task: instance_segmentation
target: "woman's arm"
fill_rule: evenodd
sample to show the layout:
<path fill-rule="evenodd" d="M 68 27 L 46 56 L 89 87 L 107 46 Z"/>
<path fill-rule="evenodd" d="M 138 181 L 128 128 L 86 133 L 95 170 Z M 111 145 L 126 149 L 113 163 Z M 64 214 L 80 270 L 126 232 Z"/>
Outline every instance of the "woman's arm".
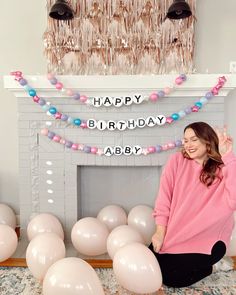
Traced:
<path fill-rule="evenodd" d="M 219 141 L 219 151 L 222 157 L 222 159 L 224 163 L 224 167 L 222 168 L 223 180 L 225 184 L 225 194 L 229 205 L 231 209 L 236 210 L 236 157 L 233 153 L 233 139 L 227 133 L 227 129 L 225 125 L 223 129 L 224 130 L 221 130 L 217 128 L 216 131 Z"/>
<path fill-rule="evenodd" d="M 154 209 L 153 216 L 157 225 L 156 231 L 153 236 L 152 239 L 153 248 L 155 252 L 159 252 L 163 243 L 166 232 L 172 198 L 175 181 L 175 177 L 177 169 L 177 154 L 173 154 L 167 163 L 161 176 L 160 183 L 159 191 L 156 200 Z"/>
<path fill-rule="evenodd" d="M 152 240 L 153 248 L 155 252 L 159 252 L 160 248 L 161 249 L 164 239 L 166 232 L 166 226 L 158 225 L 157 224 L 156 231 L 152 237 Z"/>
<path fill-rule="evenodd" d="M 176 154 L 172 154 L 168 162 L 166 164 L 162 173 L 160 180 L 159 190 L 156 199 L 154 209 L 153 216 L 155 219 L 156 224 L 160 225 L 167 226 L 168 221 L 169 217 L 169 213 L 172 199 L 173 191 L 174 188 L 177 168 L 177 159 L 178 155 Z"/>
<path fill-rule="evenodd" d="M 223 178 L 224 184 L 224 193 L 227 200 L 229 206 L 232 210 L 236 210 L 236 156 L 232 153 L 234 152 L 230 152 L 223 156 L 222 155 L 222 159 L 225 165 L 222 169 Z"/>

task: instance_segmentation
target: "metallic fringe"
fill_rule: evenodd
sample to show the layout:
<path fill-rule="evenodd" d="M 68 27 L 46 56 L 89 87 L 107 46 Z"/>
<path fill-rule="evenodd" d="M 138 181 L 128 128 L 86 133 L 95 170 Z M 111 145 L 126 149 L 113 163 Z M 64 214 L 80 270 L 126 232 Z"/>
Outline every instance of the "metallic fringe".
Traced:
<path fill-rule="evenodd" d="M 196 0 L 187 0 L 194 16 L 181 20 L 173 20 L 165 19 L 166 13 L 173 0 L 80 0 L 70 0 L 68 1 L 73 8 L 76 14 L 75 18 L 70 21 L 58 21 L 48 17 L 48 25 L 43 37 L 44 39 L 45 53 L 48 63 L 48 71 L 57 74 L 94 75 L 139 74 L 151 74 L 192 73 L 194 70 L 193 62 L 194 46 L 194 31 L 196 4 Z M 52 0 L 47 0 L 47 11 L 49 14 L 50 6 L 56 2 Z"/>

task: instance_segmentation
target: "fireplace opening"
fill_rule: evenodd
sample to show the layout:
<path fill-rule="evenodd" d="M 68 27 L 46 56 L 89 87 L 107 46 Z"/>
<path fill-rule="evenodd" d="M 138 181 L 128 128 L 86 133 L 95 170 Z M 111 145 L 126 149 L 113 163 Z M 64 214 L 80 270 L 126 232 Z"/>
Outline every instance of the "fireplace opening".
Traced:
<path fill-rule="evenodd" d="M 78 219 L 89 216 L 96 217 L 99 211 L 104 207 L 112 204 L 119 205 L 128 213 L 131 209 L 137 205 L 147 205 L 153 208 L 159 185 L 159 178 L 161 171 L 161 166 L 137 166 L 133 167 L 107 166 L 77 166 L 77 176 L 78 208 Z"/>

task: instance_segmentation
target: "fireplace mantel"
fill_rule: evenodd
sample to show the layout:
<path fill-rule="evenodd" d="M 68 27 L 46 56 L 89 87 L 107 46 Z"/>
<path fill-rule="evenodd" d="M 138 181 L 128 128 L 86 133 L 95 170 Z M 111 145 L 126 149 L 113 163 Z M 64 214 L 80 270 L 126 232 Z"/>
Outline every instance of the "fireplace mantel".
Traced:
<path fill-rule="evenodd" d="M 81 76 L 75 75 L 71 76 L 67 75 L 57 76 L 58 80 L 64 83 L 65 87 L 73 89 L 79 89 L 81 92 L 88 89 L 93 92 L 99 90 L 111 90 L 115 91 L 124 90 L 133 90 L 137 91 L 145 89 L 149 90 L 153 90 L 161 89 L 167 86 L 173 85 L 176 75 L 154 75 L 150 76 L 140 75 L 115 75 L 99 76 L 93 75 Z M 182 96 L 184 95 L 189 96 L 195 94 L 196 96 L 198 92 L 205 91 L 212 87 L 217 81 L 218 77 L 224 76 L 228 79 L 221 93 L 221 96 L 226 96 L 228 92 L 236 87 L 236 75 L 230 74 L 192 74 L 187 76 L 187 81 L 180 86 L 176 86 L 176 94 L 170 94 L 170 96 Z M 50 84 L 45 75 L 26 75 L 25 77 L 32 87 L 48 92 L 52 95 L 59 96 L 58 91 Z M 16 97 L 21 97 L 24 90 L 13 78 L 12 76 L 4 76 L 4 87 L 15 93 Z"/>
<path fill-rule="evenodd" d="M 227 81 L 218 95 L 213 98 L 197 113 L 193 113 L 172 124 L 162 128 L 156 127 L 131 130 L 126 130 L 122 132 L 117 131 L 83 130 L 59 121 L 46 114 L 41 107 L 34 103 L 22 86 L 11 76 L 4 76 L 4 87 L 12 91 L 17 98 L 18 110 L 19 162 L 19 189 L 21 224 L 23 234 L 32 215 L 42 212 L 51 212 L 61 219 L 67 238 L 69 238 L 72 227 L 80 217 L 78 213 L 80 205 L 78 197 L 79 192 L 78 167 L 90 166 L 108 167 L 155 167 L 163 165 L 172 150 L 145 156 L 100 156 L 66 149 L 63 145 L 50 141 L 47 137 L 40 135 L 41 129 L 49 122 L 53 131 L 73 142 L 79 141 L 84 144 L 95 145 L 99 147 L 119 145 L 134 145 L 149 146 L 166 143 L 181 138 L 184 126 L 194 121 L 205 121 L 211 124 L 221 126 L 224 122 L 224 108 L 225 98 L 231 90 L 236 89 L 236 75 L 225 74 Z M 91 118 L 109 120 L 118 120 L 151 116 L 159 114 L 169 115 L 192 105 L 218 82 L 218 78 L 223 74 L 194 74 L 187 76 L 187 81 L 173 90 L 170 95 L 160 99 L 157 103 L 147 102 L 140 105 L 122 106 L 118 108 L 108 108 L 104 107 L 96 108 L 82 104 L 65 95 L 66 92 L 61 92 L 55 89 L 43 75 L 31 75 L 25 76 L 30 86 L 36 89 L 39 96 L 45 98 L 60 111 L 72 116 L 80 116 L 86 119 Z M 66 88 L 76 90 L 88 96 L 106 96 L 121 95 L 133 93 L 141 93 L 148 95 L 152 92 L 172 85 L 177 75 L 137 76 L 57 76 L 58 80 L 62 82 Z M 46 181 L 48 177 L 47 172 L 50 168 L 53 172 L 53 184 L 49 185 Z M 53 197 L 50 191 L 54 191 L 54 202 L 49 202 Z M 151 185 L 156 187 L 158 182 L 155 177 L 155 183 Z M 50 160 L 53 166 L 47 166 Z M 151 196 L 152 201 L 155 196 Z"/>

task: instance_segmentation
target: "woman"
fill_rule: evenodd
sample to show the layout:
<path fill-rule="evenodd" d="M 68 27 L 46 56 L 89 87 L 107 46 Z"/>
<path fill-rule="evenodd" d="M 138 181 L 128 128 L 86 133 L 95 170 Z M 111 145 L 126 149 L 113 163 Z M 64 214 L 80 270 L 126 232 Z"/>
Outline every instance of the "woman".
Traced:
<path fill-rule="evenodd" d="M 184 142 L 182 151 L 172 155 L 166 165 L 161 177 L 161 181 L 153 215 L 157 225 L 156 231 L 152 238 L 152 243 L 149 248 L 153 251 L 160 265 L 163 277 L 163 283 L 168 286 L 175 287 L 183 287 L 188 286 L 204 278 L 212 273 L 212 266 L 224 256 L 228 245 L 234 224 L 233 212 L 236 208 L 236 157 L 232 151 L 232 139 L 224 132 L 215 131 L 205 122 L 196 122 L 187 126 L 184 130 Z"/>

